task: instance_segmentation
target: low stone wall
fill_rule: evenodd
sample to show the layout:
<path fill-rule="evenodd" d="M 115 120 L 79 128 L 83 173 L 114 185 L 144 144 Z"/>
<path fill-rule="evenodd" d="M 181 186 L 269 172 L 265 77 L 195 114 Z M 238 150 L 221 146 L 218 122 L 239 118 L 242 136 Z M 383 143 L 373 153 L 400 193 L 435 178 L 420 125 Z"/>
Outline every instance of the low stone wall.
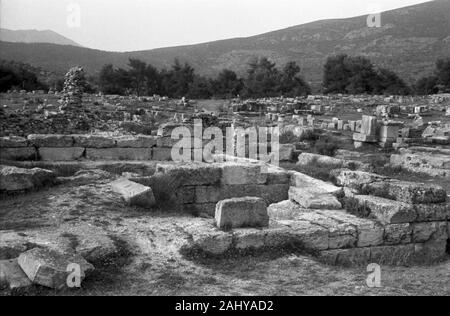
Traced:
<path fill-rule="evenodd" d="M 28 136 L 27 138 L 15 136 L 0 137 L 0 160 L 5 161 L 73 161 L 84 159 L 90 160 L 149 161 L 147 160 L 160 161 L 172 161 L 172 149 L 175 144 L 179 143 L 179 140 L 171 138 L 170 133 L 162 132 L 157 136 L 138 135 L 136 136 L 120 136 L 120 137 L 96 135 L 59 135 L 55 134 L 43 135 L 33 134 Z M 279 157 L 280 161 L 289 161 L 294 158 L 295 145 L 291 144 L 279 144 Z M 188 156 L 193 162 L 194 158 L 194 151 L 198 148 L 203 155 L 203 148 L 212 141 L 210 140 L 196 140 L 191 137 L 191 144 L 192 148 Z M 249 158 L 249 147 L 247 143 L 243 153 Z M 271 152 L 270 143 L 264 143 L 267 149 L 265 155 Z M 226 151 L 225 144 L 222 150 Z M 261 143 L 257 147 L 259 151 Z M 238 150 L 235 144 L 235 150 Z"/>
<path fill-rule="evenodd" d="M 151 177 L 131 178 L 130 180 L 152 188 L 155 191 L 164 190 L 173 192 L 176 202 L 180 204 L 185 211 L 198 215 L 202 214 L 214 216 L 217 203 L 225 199 L 241 197 L 262 197 L 268 205 L 282 201 L 287 199 L 290 185 L 290 173 L 280 168 L 271 167 L 265 172 L 261 173 L 261 164 L 253 164 L 238 162 L 227 162 L 223 163 L 182 165 L 172 164 L 157 164 L 155 175 Z"/>
<path fill-rule="evenodd" d="M 313 255 L 323 262 L 335 265 L 356 265 L 374 263 L 393 265 L 401 265 L 415 263 L 432 263 L 445 258 L 450 234 L 450 205 L 447 200 L 447 194 L 444 189 L 436 185 L 400 181 L 365 172 L 343 169 L 333 172 L 337 186 L 317 180 L 296 172 L 289 172 L 286 187 L 290 188 L 288 195 L 289 199 L 270 205 L 268 209 L 270 220 L 269 227 L 257 229 L 234 229 L 230 231 L 222 231 L 216 227 L 213 220 L 201 227 L 193 225 L 188 232 L 192 237 L 181 249 L 187 254 L 200 251 L 213 256 L 222 256 L 235 252 L 252 252 L 256 250 L 284 249 L 293 246 Z M 280 182 L 283 173 L 274 173 L 266 178 L 275 178 Z M 220 191 L 225 190 L 223 186 L 217 185 L 216 190 Z M 338 203 L 336 197 L 342 202 L 342 206 Z M 315 206 L 306 208 L 306 204 Z M 273 188 L 266 183 L 268 188 Z"/>
<path fill-rule="evenodd" d="M 93 160 L 155 160 L 162 161 L 171 160 L 171 148 L 160 141 L 161 137 L 143 135 L 135 136 L 113 137 L 93 135 L 30 135 L 26 138 L 18 137 L 4 137 L 0 138 L 0 159 L 4 161 L 25 161 L 29 160 L 54 161 L 72 161 L 84 159 Z"/>

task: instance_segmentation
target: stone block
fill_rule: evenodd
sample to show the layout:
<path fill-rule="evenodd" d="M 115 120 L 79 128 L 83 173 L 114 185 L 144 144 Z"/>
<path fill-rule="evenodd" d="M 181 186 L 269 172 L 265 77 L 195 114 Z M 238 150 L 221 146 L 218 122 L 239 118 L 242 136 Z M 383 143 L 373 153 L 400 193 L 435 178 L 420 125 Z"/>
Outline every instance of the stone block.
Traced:
<path fill-rule="evenodd" d="M 394 224 L 407 223 L 414 222 L 417 217 L 416 213 L 412 205 L 379 197 L 375 196 L 359 195 L 355 195 L 354 198 L 359 204 L 370 212 L 371 217 L 375 218 L 382 223 L 387 224 Z"/>
<path fill-rule="evenodd" d="M 225 200 L 221 201 L 217 204 L 215 218 L 217 227 L 223 229 L 261 227 L 267 227 L 269 224 L 269 217 L 267 213 L 267 206 L 263 199 L 254 197 L 246 197 L 242 198 L 238 198 Z"/>
<path fill-rule="evenodd" d="M 33 145 L 37 147 L 72 147 L 74 144 L 74 140 L 72 136 L 68 135 L 39 135 L 33 134 L 28 136 L 28 141 Z"/>
<path fill-rule="evenodd" d="M 342 192 L 342 188 L 337 187 L 329 183 L 319 180 L 298 172 L 291 172 L 291 186 L 299 188 L 305 188 L 303 189 L 309 188 L 313 189 L 318 192 L 328 193 L 330 194 L 337 195 Z"/>
<path fill-rule="evenodd" d="M 263 248 L 265 245 L 265 240 L 266 236 L 264 231 L 256 229 L 238 229 L 233 232 L 233 244 L 236 250 L 242 251 L 257 250 Z"/>
<path fill-rule="evenodd" d="M 151 207 L 155 205 L 155 200 L 152 189 L 148 187 L 142 185 L 125 179 L 121 179 L 111 183 L 112 190 L 121 195 L 124 200 L 130 205 L 134 205 L 144 207 Z"/>
<path fill-rule="evenodd" d="M 78 160 L 82 158 L 85 152 L 85 148 L 79 147 L 68 147 L 64 148 L 60 147 L 61 148 L 49 147 L 41 147 L 37 149 L 41 160 L 46 161 L 69 161 Z"/>
<path fill-rule="evenodd" d="M 415 243 L 420 243 L 427 242 L 433 240 L 447 240 L 448 236 L 447 231 L 448 227 L 447 226 L 447 222 L 428 222 L 424 223 L 416 223 L 412 225 L 412 241 Z"/>
<path fill-rule="evenodd" d="M 181 186 L 212 186 L 220 184 L 222 176 L 221 164 L 194 163 L 186 165 L 174 164 L 165 164 L 161 163 L 156 166 L 156 172 L 170 176 L 177 179 Z"/>
<path fill-rule="evenodd" d="M 342 207 L 341 203 L 337 199 L 336 197 L 331 194 L 320 191 L 316 191 L 311 188 L 301 189 L 303 188 L 290 187 L 289 192 L 289 199 L 297 203 L 304 208 L 309 209 L 341 209 Z"/>
<path fill-rule="evenodd" d="M 245 164 L 228 162 L 221 165 L 222 169 L 222 180 L 221 178 L 222 185 L 233 185 L 256 184 L 265 184 L 267 181 L 267 174 L 262 172 L 262 166 L 255 164 Z"/>
<path fill-rule="evenodd" d="M 158 138 L 154 136 L 140 135 L 136 136 L 125 136 L 116 138 L 116 141 L 117 147 L 122 148 L 151 148 L 156 146 Z"/>
<path fill-rule="evenodd" d="M 354 189 L 361 191 L 365 186 L 372 183 L 376 181 L 380 181 L 387 180 L 388 178 L 376 174 L 360 171 L 355 171 L 347 169 L 340 169 L 331 171 L 331 175 L 338 186 L 348 187 Z"/>
<path fill-rule="evenodd" d="M 30 280 L 20 267 L 16 258 L 12 260 L 0 260 L 0 288 L 8 288 L 13 291 L 21 290 L 25 290 L 32 286 L 32 282 Z"/>
<path fill-rule="evenodd" d="M 26 138 L 15 136 L 8 136 L 4 137 L 0 137 L 0 149 L 3 148 L 17 148 L 26 147 L 28 146 L 28 142 Z"/>
<path fill-rule="evenodd" d="M 157 161 L 172 161 L 172 148 L 170 148 L 154 147 L 152 153 L 152 160 Z"/>
<path fill-rule="evenodd" d="M 74 145 L 75 147 L 96 148 L 109 148 L 116 147 L 116 142 L 114 138 L 112 137 L 101 136 L 95 135 L 71 135 L 74 139 Z"/>
<path fill-rule="evenodd" d="M 116 160 L 121 161 L 125 160 L 134 161 L 148 161 L 152 159 L 152 148 L 86 148 L 86 158 L 90 160 Z"/>
<path fill-rule="evenodd" d="M 392 181 L 375 182 L 368 185 L 364 188 L 365 193 L 398 201 L 410 204 L 444 203 L 447 199 L 447 191 L 438 185 L 403 181 L 391 180 Z"/>
<path fill-rule="evenodd" d="M 386 225 L 385 227 L 385 231 L 384 240 L 386 245 L 390 245 L 409 244 L 412 242 L 412 229 L 413 231 L 411 224 L 405 223 L 407 224 L 396 224 Z"/>
<path fill-rule="evenodd" d="M 37 158 L 37 152 L 35 148 L 33 147 L 23 147 L 19 148 L 0 148 L 0 159 L 4 161 L 17 161 L 36 160 Z"/>
<path fill-rule="evenodd" d="M 279 161 L 291 161 L 293 158 L 293 154 L 295 150 L 296 149 L 294 144 L 280 144 L 279 147 Z"/>
<path fill-rule="evenodd" d="M 58 290 L 67 287 L 67 281 L 68 277 L 72 271 L 67 268 L 72 264 L 77 264 L 80 268 L 80 277 L 82 281 L 88 274 L 94 270 L 94 267 L 79 255 L 67 254 L 63 254 L 50 250 L 39 248 L 35 248 L 21 254 L 18 259 L 18 263 L 24 272 L 33 283 Z"/>
<path fill-rule="evenodd" d="M 8 166 L 0 166 L 0 191 L 12 192 L 17 191 L 37 189 L 45 185 L 51 184 L 55 181 L 56 177 L 55 173 L 51 171 L 39 168 L 27 169 L 20 168 Z"/>

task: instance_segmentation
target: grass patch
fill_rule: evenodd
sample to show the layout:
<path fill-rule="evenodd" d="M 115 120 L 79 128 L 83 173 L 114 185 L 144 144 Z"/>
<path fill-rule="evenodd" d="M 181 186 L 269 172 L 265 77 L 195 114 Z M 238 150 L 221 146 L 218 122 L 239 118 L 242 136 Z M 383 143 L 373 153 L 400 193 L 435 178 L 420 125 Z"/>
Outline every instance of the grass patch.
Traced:
<path fill-rule="evenodd" d="M 372 215 L 370 210 L 365 204 L 361 205 L 357 199 L 351 197 L 347 197 L 340 200 L 342 204 L 344 209 L 349 213 L 358 217 L 364 218 L 368 218 Z"/>

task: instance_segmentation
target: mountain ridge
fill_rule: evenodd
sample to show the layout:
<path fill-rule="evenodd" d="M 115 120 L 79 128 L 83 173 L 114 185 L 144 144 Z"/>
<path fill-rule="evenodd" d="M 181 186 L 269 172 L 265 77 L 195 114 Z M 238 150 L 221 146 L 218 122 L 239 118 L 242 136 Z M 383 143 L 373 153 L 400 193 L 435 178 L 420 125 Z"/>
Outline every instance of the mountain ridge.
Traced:
<path fill-rule="evenodd" d="M 25 30 L 13 30 L 2 28 L 0 28 L 0 41 L 8 42 L 23 43 L 47 43 L 59 45 L 67 45 L 81 47 L 81 45 L 70 39 L 54 31 L 50 30 L 37 30 L 33 29 Z"/>
<path fill-rule="evenodd" d="M 111 63 L 118 67 L 125 67 L 129 57 L 138 58 L 159 68 L 170 67 L 175 58 L 188 62 L 202 75 L 213 76 L 223 69 L 228 68 L 235 71 L 240 75 L 244 75 L 249 61 L 257 57 L 268 57 L 280 67 L 290 61 L 296 61 L 301 67 L 306 80 L 315 87 L 319 87 L 322 79 L 323 66 L 328 56 L 339 54 L 359 55 L 369 58 L 377 66 L 391 69 L 396 72 L 410 84 L 421 77 L 432 73 L 437 59 L 450 56 L 450 0 L 437 0 L 381 13 L 381 28 L 367 28 L 367 15 L 343 19 L 321 20 L 249 37 L 240 37 L 197 44 L 130 52 L 109 52 L 78 47 L 43 44 L 39 44 L 1 43 L 0 58 L 22 61 L 48 69 L 63 72 L 73 65 L 82 65 L 91 73 L 99 71 L 104 64 Z"/>

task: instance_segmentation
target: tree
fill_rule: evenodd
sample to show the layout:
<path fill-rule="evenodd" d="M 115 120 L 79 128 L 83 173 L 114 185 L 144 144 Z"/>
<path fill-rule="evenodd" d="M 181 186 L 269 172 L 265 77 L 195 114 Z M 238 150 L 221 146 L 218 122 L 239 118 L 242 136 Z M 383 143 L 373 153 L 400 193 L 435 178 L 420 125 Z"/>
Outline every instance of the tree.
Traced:
<path fill-rule="evenodd" d="M 128 65 L 130 68 L 129 73 L 130 79 L 131 77 L 133 87 L 138 97 L 140 96 L 143 91 L 143 89 L 146 84 L 146 78 L 147 64 L 141 60 L 130 58 L 129 61 Z"/>
<path fill-rule="evenodd" d="M 379 94 L 394 95 L 407 95 L 411 93 L 411 90 L 405 82 L 394 72 L 387 69 L 382 68 L 378 70 L 378 75 L 377 82 L 375 88 L 375 93 Z"/>
<path fill-rule="evenodd" d="M 441 59 L 437 61 L 436 66 L 436 70 L 437 84 L 438 84 L 441 91 L 442 92 L 450 92 L 450 58 L 446 58 L 448 59 Z"/>
<path fill-rule="evenodd" d="M 429 77 L 424 77 L 419 79 L 416 83 L 414 87 L 415 93 L 419 95 L 428 95 L 435 94 L 439 92 L 438 83 L 439 79 L 435 76 L 427 76 Z"/>
<path fill-rule="evenodd" d="M 277 88 L 279 82 L 281 77 L 280 73 L 277 69 L 275 63 L 270 62 L 267 58 L 263 57 L 263 58 L 254 60 L 249 63 L 248 75 L 245 81 L 244 93 L 246 96 L 259 97 L 271 97 L 281 95 Z"/>
<path fill-rule="evenodd" d="M 365 94 L 409 94 L 410 90 L 406 83 L 395 73 L 386 69 L 376 69 L 368 58 L 361 57 L 354 57 L 346 55 L 337 55 L 339 56 L 329 57 L 324 67 L 324 74 L 323 85 L 325 93 Z"/>
<path fill-rule="evenodd" d="M 311 90 L 309 86 L 303 79 L 300 75 L 301 69 L 295 62 L 290 62 L 285 65 L 281 77 L 281 81 L 279 87 L 280 92 L 285 96 L 295 97 L 296 96 L 302 96 L 310 94 Z"/>
<path fill-rule="evenodd" d="M 190 86 L 194 81 L 194 70 L 187 62 L 182 66 L 178 59 L 175 59 L 174 63 L 172 66 L 171 70 L 164 72 L 163 84 L 163 88 L 167 95 L 171 97 L 179 98 L 188 95 Z"/>
<path fill-rule="evenodd" d="M 237 74 L 233 71 L 225 69 L 220 72 L 215 80 L 212 80 L 212 85 L 213 93 L 216 97 L 223 98 L 228 98 L 235 97 L 240 94 L 243 87 L 243 83 L 241 79 L 238 78 Z"/>

